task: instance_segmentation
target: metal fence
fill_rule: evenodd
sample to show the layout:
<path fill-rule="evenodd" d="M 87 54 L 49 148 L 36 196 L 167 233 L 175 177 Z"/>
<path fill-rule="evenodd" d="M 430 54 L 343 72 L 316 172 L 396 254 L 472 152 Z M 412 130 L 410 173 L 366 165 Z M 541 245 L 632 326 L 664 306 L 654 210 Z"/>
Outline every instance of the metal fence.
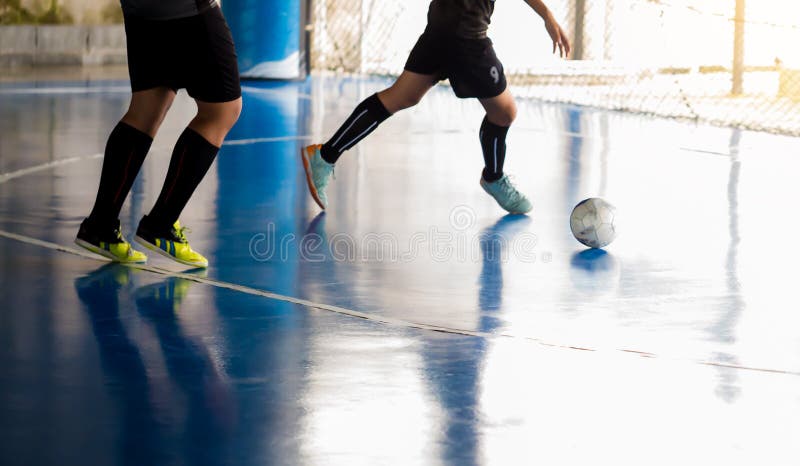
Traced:
<path fill-rule="evenodd" d="M 561 60 L 551 54 L 551 44 L 540 19 L 522 0 L 497 0 L 490 34 L 507 73 L 512 90 L 516 96 L 686 119 L 800 136 L 800 36 L 800 5 L 782 0 L 703 0 L 551 0 L 548 5 L 573 41 L 574 52 L 570 60 Z M 399 75 L 411 48 L 425 26 L 428 0 L 313 0 L 312 64 L 315 69 L 350 73 Z"/>

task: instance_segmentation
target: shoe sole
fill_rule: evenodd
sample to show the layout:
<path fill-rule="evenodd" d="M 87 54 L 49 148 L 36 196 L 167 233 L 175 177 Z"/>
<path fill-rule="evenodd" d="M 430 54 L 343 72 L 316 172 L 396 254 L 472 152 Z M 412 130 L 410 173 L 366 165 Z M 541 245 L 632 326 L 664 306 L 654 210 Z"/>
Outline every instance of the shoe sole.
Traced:
<path fill-rule="evenodd" d="M 109 259 L 115 262 L 123 264 L 143 264 L 147 262 L 147 257 L 142 261 L 129 261 L 123 260 L 115 256 L 108 251 L 97 247 L 83 240 L 75 238 L 75 244 L 93 253 Z"/>
<path fill-rule="evenodd" d="M 322 202 L 319 197 L 318 192 L 313 182 L 312 177 L 310 163 L 307 153 L 307 147 L 303 147 L 301 150 L 301 157 L 306 176 L 307 183 L 310 193 L 312 197 L 321 209 L 325 210 L 326 206 Z"/>
<path fill-rule="evenodd" d="M 199 263 L 187 261 L 178 258 L 171 255 L 165 251 L 155 245 L 136 235 L 134 239 L 138 243 L 149 250 L 157 253 L 171 260 L 179 263 L 185 265 L 198 268 L 208 268 L 208 262 L 203 263 Z"/>

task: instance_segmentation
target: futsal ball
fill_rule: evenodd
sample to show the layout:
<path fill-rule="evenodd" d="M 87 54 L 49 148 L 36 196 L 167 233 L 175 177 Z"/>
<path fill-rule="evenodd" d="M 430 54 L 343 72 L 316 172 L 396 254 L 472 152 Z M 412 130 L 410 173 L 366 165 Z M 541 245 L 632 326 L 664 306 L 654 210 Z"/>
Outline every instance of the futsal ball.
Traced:
<path fill-rule="evenodd" d="M 602 248 L 610 244 L 616 238 L 615 219 L 615 207 L 606 201 L 600 198 L 589 198 L 578 203 L 573 210 L 570 217 L 570 224 L 571 230 L 575 238 L 583 244 L 591 248 Z"/>

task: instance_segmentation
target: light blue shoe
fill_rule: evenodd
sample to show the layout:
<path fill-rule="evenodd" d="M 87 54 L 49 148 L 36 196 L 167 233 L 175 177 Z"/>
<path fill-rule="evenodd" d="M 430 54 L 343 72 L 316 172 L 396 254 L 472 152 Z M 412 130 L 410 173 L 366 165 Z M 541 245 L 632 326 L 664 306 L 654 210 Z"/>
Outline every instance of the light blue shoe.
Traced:
<path fill-rule="evenodd" d="M 526 214 L 532 210 L 532 204 L 511 182 L 507 175 L 503 175 L 501 178 L 493 182 L 488 182 L 481 178 L 480 183 L 481 187 L 496 200 L 501 207 L 512 214 Z"/>
<path fill-rule="evenodd" d="M 334 165 L 327 162 L 322 158 L 320 150 L 323 145 L 311 145 L 304 147 L 301 151 L 301 155 L 310 193 L 319 206 L 324 210 L 327 206 L 327 200 L 326 189 L 334 170 Z"/>

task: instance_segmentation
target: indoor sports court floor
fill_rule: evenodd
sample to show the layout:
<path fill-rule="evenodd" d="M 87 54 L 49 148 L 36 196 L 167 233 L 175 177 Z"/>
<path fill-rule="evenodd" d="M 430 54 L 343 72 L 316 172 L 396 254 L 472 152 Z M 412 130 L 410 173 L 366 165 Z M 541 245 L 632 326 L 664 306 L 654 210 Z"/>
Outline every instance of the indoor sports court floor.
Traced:
<path fill-rule="evenodd" d="M 510 133 L 507 169 L 536 205 L 530 217 L 506 216 L 477 184 L 482 164 L 476 133 L 482 116 L 477 102 L 457 100 L 446 87 L 437 87 L 419 107 L 397 115 L 340 161 L 331 190 L 329 211 L 322 215 L 307 192 L 298 157 L 299 146 L 331 134 L 357 103 L 386 81 L 315 77 L 307 83 L 246 83 L 243 115 L 182 219 L 196 248 L 211 259 L 207 272 L 186 270 L 155 256 L 145 268 L 112 265 L 79 252 L 71 241 L 94 199 L 106 136 L 127 107 L 127 81 L 11 82 L 0 85 L 0 461 L 4 465 L 414 465 L 608 464 L 623 465 L 790 465 L 800 461 L 800 323 L 797 301 L 800 221 L 797 180 L 800 164 L 796 139 L 609 111 L 521 101 L 518 121 Z M 160 191 L 173 141 L 192 116 L 193 103 L 180 93 L 122 213 L 122 224 L 129 237 Z M 569 234 L 568 215 L 575 202 L 598 195 L 617 205 L 620 236 L 605 252 L 585 251 Z"/>

